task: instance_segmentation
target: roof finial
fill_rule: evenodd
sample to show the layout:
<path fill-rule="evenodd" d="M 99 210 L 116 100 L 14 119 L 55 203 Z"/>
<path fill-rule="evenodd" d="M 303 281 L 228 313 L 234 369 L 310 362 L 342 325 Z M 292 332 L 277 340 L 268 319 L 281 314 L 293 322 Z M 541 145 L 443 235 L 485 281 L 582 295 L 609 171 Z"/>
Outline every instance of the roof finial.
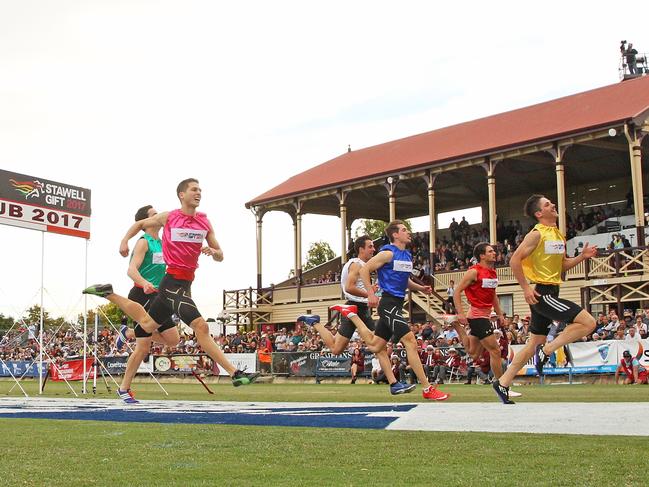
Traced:
<path fill-rule="evenodd" d="M 348 146 L 347 152 L 349 152 L 347 153 L 351 152 L 351 147 L 349 143 Z"/>

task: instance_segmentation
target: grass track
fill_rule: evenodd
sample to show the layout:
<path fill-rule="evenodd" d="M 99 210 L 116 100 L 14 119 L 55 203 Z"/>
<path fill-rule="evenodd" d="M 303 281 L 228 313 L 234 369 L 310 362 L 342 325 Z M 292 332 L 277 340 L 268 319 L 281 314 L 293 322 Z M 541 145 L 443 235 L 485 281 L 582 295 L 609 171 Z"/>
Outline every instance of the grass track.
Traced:
<path fill-rule="evenodd" d="M 388 402 L 403 403 L 426 402 L 422 399 L 420 386 L 410 394 L 391 396 L 386 385 L 354 384 L 297 384 L 293 383 L 271 384 L 260 383 L 236 388 L 227 383 L 208 385 L 216 394 L 210 395 L 197 383 L 175 383 L 163 384 L 170 396 L 165 396 L 155 383 L 135 383 L 133 389 L 138 399 L 154 399 L 235 401 L 258 402 Z M 540 386 L 536 385 L 515 387 L 514 389 L 523 393 L 523 397 L 515 398 L 517 402 L 640 402 L 649 401 L 649 387 L 644 385 L 632 386 L 599 384 L 597 385 L 556 385 Z M 452 393 L 449 402 L 498 402 L 491 386 L 480 385 L 446 384 L 439 387 L 444 391 Z M 65 384 L 48 382 L 45 391 L 45 396 L 58 397 L 74 397 Z M 98 385 L 96 398 L 116 399 L 115 386 L 112 393 L 107 393 L 103 383 Z M 36 396 L 38 389 L 37 381 L 23 381 L 23 386 L 31 396 Z M 5 396 L 14 383 L 3 379 L 0 383 L 0 397 Z M 15 386 L 10 396 L 21 396 L 20 390 Z M 72 383 L 80 397 L 81 383 Z M 91 398 L 92 394 L 85 396 Z"/>
<path fill-rule="evenodd" d="M 500 485 L 630 486 L 646 484 L 644 469 L 629 466 L 629 454 L 637 466 L 649 464 L 649 449 L 644 438 L 592 436 L 468 433 L 410 432 L 324 428 L 294 428 L 206 425 L 126 423 L 13 419 L 0 419 L 4 453 L 0 457 L 0 471 L 6 486 L 167 486 L 301 486 Z M 384 386 L 336 384 L 264 384 L 235 388 L 227 384 L 214 384 L 215 395 L 207 395 L 200 384 L 165 384 L 170 393 L 169 399 L 237 401 L 305 401 L 420 402 L 420 394 L 390 397 Z M 649 388 L 641 386 L 574 385 L 518 387 L 526 401 L 648 401 Z M 454 395 L 452 401 L 471 402 L 496 400 L 488 386 L 447 385 L 443 387 Z M 140 399 L 164 399 L 156 384 L 139 384 L 135 388 Z M 46 393 L 54 397 L 72 397 L 65 385 L 48 383 Z M 0 381 L 0 398 L 12 387 L 10 382 Z M 101 386 L 98 398 L 116 398 Z M 37 384 L 27 380 L 28 393 L 35 395 Z M 614 421 L 602 411 L 602 421 Z"/>

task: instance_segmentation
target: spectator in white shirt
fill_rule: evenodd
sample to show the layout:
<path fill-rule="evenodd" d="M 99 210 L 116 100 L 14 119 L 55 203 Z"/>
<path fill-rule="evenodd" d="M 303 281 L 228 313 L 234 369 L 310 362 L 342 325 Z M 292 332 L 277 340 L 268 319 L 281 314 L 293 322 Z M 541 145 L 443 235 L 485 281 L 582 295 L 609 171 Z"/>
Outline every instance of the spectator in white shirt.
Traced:
<path fill-rule="evenodd" d="M 638 342 L 641 340 L 640 336 L 635 327 L 630 327 L 627 332 L 625 339 L 625 341 Z"/>

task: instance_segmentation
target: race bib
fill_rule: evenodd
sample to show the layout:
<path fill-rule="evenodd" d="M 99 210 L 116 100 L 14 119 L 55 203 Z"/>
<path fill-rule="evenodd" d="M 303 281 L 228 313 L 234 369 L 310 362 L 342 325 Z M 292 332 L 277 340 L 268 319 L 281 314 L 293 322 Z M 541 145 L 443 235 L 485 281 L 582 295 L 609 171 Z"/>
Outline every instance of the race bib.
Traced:
<path fill-rule="evenodd" d="M 165 263 L 162 252 L 157 252 L 152 254 L 152 263 L 155 264 L 165 264 Z"/>
<path fill-rule="evenodd" d="M 177 228 L 172 228 L 170 233 L 171 235 L 171 240 L 175 242 L 182 242 L 202 244 L 207 234 L 206 230 L 189 229 Z"/>
<path fill-rule="evenodd" d="M 406 261 L 394 260 L 393 263 L 393 270 L 397 271 L 398 272 L 406 272 L 411 273 L 413 269 L 413 265 L 411 261 Z"/>
<path fill-rule="evenodd" d="M 494 289 L 497 288 L 498 284 L 498 279 L 496 278 L 483 278 L 482 281 L 482 288 Z"/>
<path fill-rule="evenodd" d="M 561 241 L 545 241 L 545 254 L 565 254 L 565 242 L 560 240 Z"/>

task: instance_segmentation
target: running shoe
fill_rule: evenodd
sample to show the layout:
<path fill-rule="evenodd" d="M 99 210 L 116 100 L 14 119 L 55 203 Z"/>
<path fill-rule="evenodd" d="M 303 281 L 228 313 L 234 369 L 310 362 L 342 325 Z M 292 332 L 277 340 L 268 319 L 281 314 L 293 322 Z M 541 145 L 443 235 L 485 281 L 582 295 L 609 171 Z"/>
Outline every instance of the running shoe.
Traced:
<path fill-rule="evenodd" d="M 309 326 L 312 326 L 316 324 L 320 323 L 320 316 L 318 315 L 302 315 L 297 318 L 297 322 L 301 322 Z"/>
<path fill-rule="evenodd" d="M 340 313 L 345 317 L 348 317 L 357 315 L 357 307 L 358 306 L 354 305 L 338 304 L 340 305 L 335 305 L 330 307 L 330 310 L 334 311 L 338 311 Z"/>
<path fill-rule="evenodd" d="M 131 390 L 129 389 L 125 391 L 123 390 L 118 389 L 117 394 L 120 398 L 126 404 L 137 404 L 141 401 L 136 400 Z"/>
<path fill-rule="evenodd" d="M 113 289 L 111 284 L 97 284 L 89 287 L 83 290 L 81 294 L 86 294 L 95 295 L 101 297 L 105 297 L 113 293 Z"/>
<path fill-rule="evenodd" d="M 441 401 L 446 400 L 450 394 L 444 393 L 433 386 L 429 386 L 429 388 L 423 390 L 422 395 L 424 399 L 427 399 Z"/>
<path fill-rule="evenodd" d="M 408 393 L 413 391 L 417 386 L 413 384 L 408 384 L 401 382 L 396 382 L 390 385 L 390 392 L 392 395 L 396 395 Z"/>
<path fill-rule="evenodd" d="M 493 389 L 497 394 L 500 400 L 505 404 L 516 404 L 509 399 L 509 387 L 502 386 L 499 381 L 500 380 L 495 380 L 492 384 Z"/>
<path fill-rule="evenodd" d="M 510 389 L 509 392 L 509 397 L 521 397 L 522 395 L 522 393 L 514 391 Z"/>
<path fill-rule="evenodd" d="M 122 325 L 118 334 L 116 341 L 116 347 L 118 351 L 121 351 L 127 340 L 126 333 L 128 329 L 127 325 Z"/>
<path fill-rule="evenodd" d="M 544 344 L 538 344 L 535 350 L 534 359 L 535 369 L 540 377 L 543 373 L 543 369 L 544 365 L 549 361 L 550 356 L 546 354 L 543 350 Z"/>
<path fill-rule="evenodd" d="M 252 373 L 247 373 L 241 370 L 237 370 L 232 377 L 232 383 L 234 387 L 238 387 L 242 385 L 247 385 L 253 383 L 261 374 L 260 372 Z"/>

